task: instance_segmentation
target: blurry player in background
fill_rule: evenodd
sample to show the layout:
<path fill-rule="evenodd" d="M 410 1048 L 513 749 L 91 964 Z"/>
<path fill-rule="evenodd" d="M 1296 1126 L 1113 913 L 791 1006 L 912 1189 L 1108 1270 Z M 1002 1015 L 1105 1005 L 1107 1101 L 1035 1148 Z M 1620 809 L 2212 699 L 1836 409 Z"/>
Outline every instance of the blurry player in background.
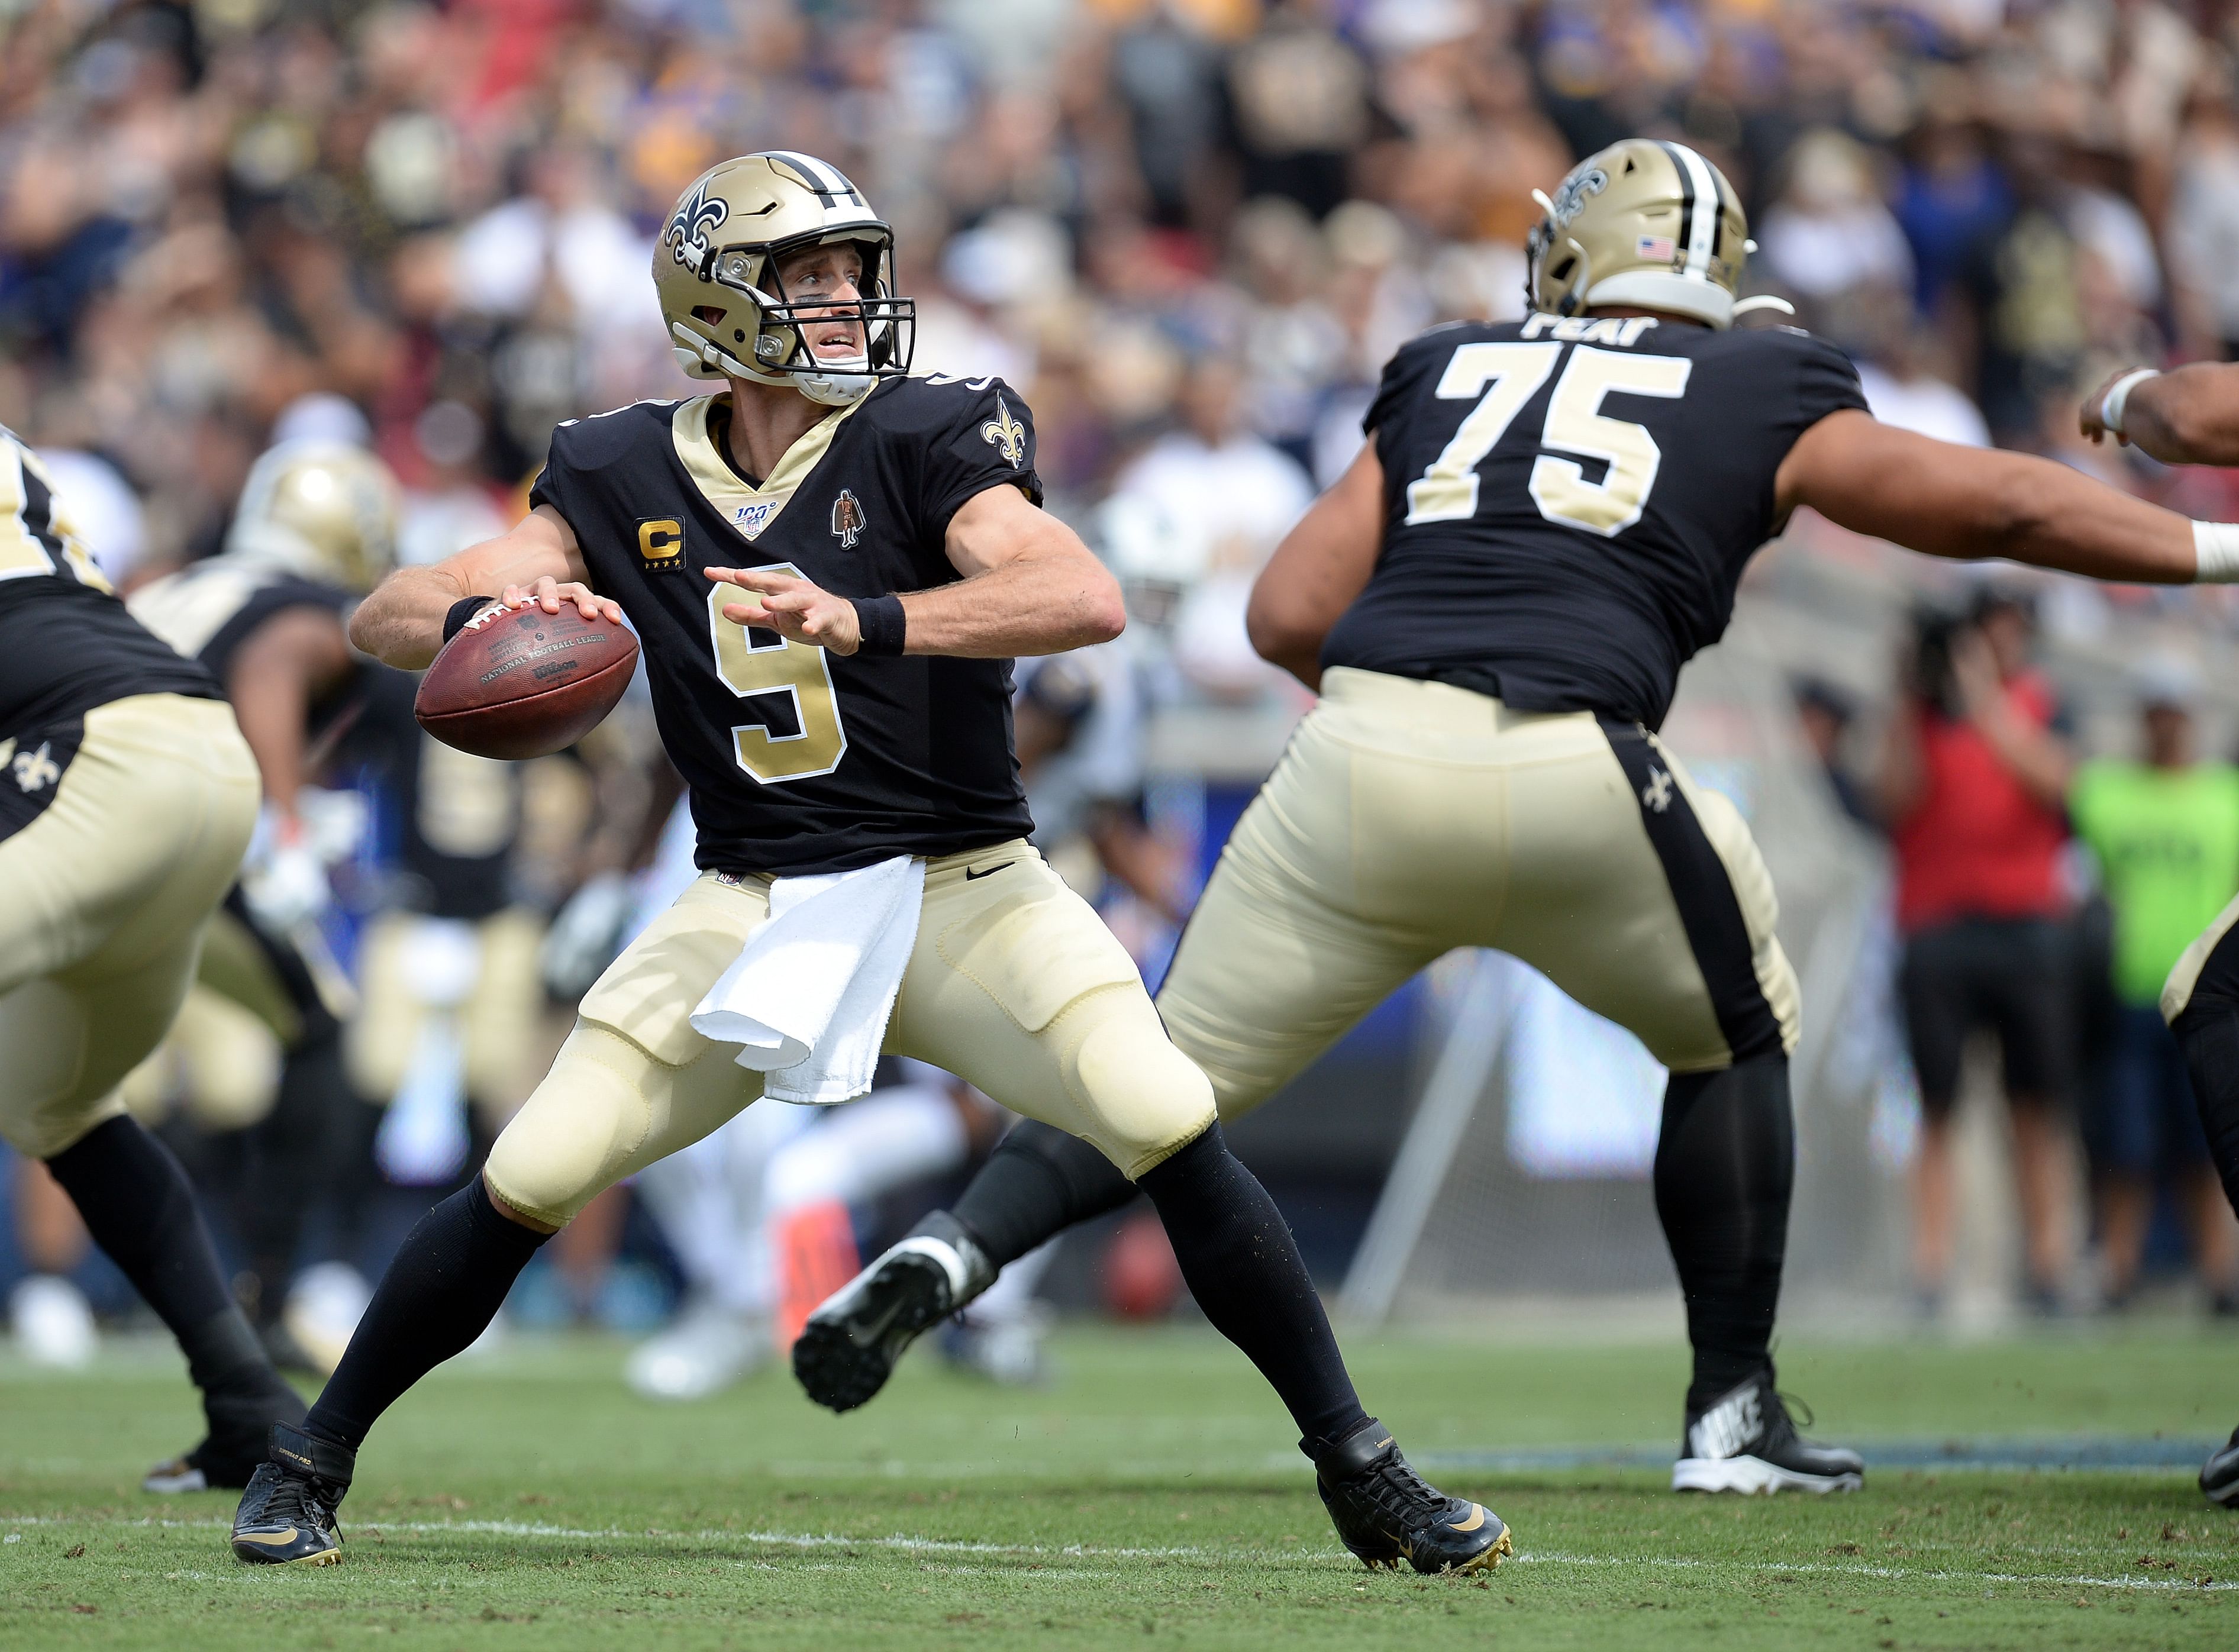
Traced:
<path fill-rule="evenodd" d="M 246 483 L 224 552 L 138 589 L 130 612 L 166 642 L 205 666 L 231 701 L 262 777 L 264 800 L 246 865 L 210 932 L 200 980 L 264 1023 L 284 1052 L 270 1110 L 238 1141 L 245 1155 L 229 1206 L 249 1264 L 237 1286 L 275 1357 L 296 1369 L 322 1369 L 285 1327 L 286 1290 L 308 1210 L 330 1187 L 333 1157 L 354 1131 L 356 1101 L 343 1068 L 342 1027 L 355 996 L 329 953 L 318 924 L 332 900 L 328 866 L 352 853 L 363 826 L 355 795 L 326 792 L 311 783 L 362 710 L 378 666 L 353 651 L 342 629 L 345 613 L 391 566 L 396 518 L 396 484 L 378 459 L 348 443 L 311 441 L 281 443 L 259 458 Z"/>
<path fill-rule="evenodd" d="M 998 1099 L 1081 1131 L 1154 1199 L 1199 1305 L 1281 1395 L 1344 1542 L 1366 1561 L 1431 1570 L 1487 1569 L 1512 1547 L 1504 1523 L 1478 1504 L 1433 1491 L 1363 1409 L 1280 1213 L 1224 1143 L 1205 1076 L 1173 1049 L 1125 950 L 1032 849 L 1011 737 L 1008 660 L 1108 640 L 1124 624 L 1117 587 L 1073 534 L 1041 510 L 1028 409 L 999 381 L 907 377 L 914 307 L 894 292 L 893 232 L 841 174 L 813 156 L 774 151 L 722 162 L 684 193 L 654 249 L 654 278 L 679 362 L 716 391 L 678 404 L 642 403 L 560 426 L 522 524 L 442 565 L 396 574 L 357 611 L 352 635 L 394 665 L 417 668 L 492 600 L 632 622 L 641 639 L 663 745 L 689 786 L 703 874 L 599 979 L 547 1078 L 498 1139 L 479 1182 L 435 1208 L 399 1250 L 342 1363 L 301 1429 L 280 1426 L 233 1523 L 233 1552 L 251 1562 L 326 1564 L 342 1556 L 335 1516 L 369 1429 L 406 1389 L 482 1332 L 536 1248 L 608 1185 L 706 1135 L 761 1095 L 764 1084 L 693 1024 L 694 1005 L 732 972 L 793 879 L 857 871 L 859 897 L 881 886 L 880 934 L 906 913 L 914 938 L 878 992 L 885 1049 L 934 1062 Z M 842 1101 L 868 1083 L 852 1064 L 810 1094 Z M 816 946 L 847 945 L 806 918 Z"/>
<path fill-rule="evenodd" d="M 2195 1101 L 2217 1176 L 2236 1214 L 2239 1212 L 2239 899 L 2233 899 L 2180 959 L 2163 987 L 2160 1009 L 2185 1053 Z M 2110 435 L 2166 464 L 2239 465 L 2239 367 L 2202 363 L 2164 373 L 2134 368 L 2116 373 L 2082 405 L 2082 433 L 2097 443 Z M 2239 1508 L 2239 1428 L 2203 1465 L 2199 1483 L 2209 1499 L 2226 1508 Z M 2216 529 L 2218 554 L 2239 561 L 2239 529 Z"/>
<path fill-rule="evenodd" d="M 1698 155 L 1678 144 L 1632 139 L 1594 155 L 1570 173 L 1531 237 L 1527 319 L 1433 328 L 1397 353 L 1365 421 L 1372 440 L 1278 550 L 1251 597 L 1253 645 L 1322 695 L 1225 848 L 1158 1000 L 1164 1021 L 1232 1117 L 1265 1100 L 1418 970 L 1455 946 L 1493 946 L 1538 968 L 1585 1005 L 1631 1030 L 1671 1071 L 1653 1177 L 1658 1206 L 1684 1291 L 1694 1352 L 1675 1489 L 1837 1491 L 1863 1483 L 1858 1456 L 1802 1442 L 1776 1389 L 1771 1349 L 1795 1167 L 1788 1062 L 1797 1036 L 1797 983 L 1775 936 L 1775 892 L 1738 810 L 1695 783 L 1657 736 L 1684 660 L 1723 634 L 1745 563 L 1804 504 L 1849 527 L 1949 557 L 2006 556 L 2106 578 L 2169 583 L 2234 576 L 2195 525 L 2038 459 L 1955 448 L 1876 423 L 1842 353 L 1791 328 L 1733 330 L 1748 229 L 1730 184 Z M 856 1356 L 821 1401 L 858 1404 L 875 1391 L 913 1333 L 954 1309 L 1004 1261 L 1131 1196 L 1092 1151 L 1022 1124 L 940 1225 L 966 1238 L 952 1271 L 898 1247 L 813 1316 L 808 1330 Z"/>
<path fill-rule="evenodd" d="M 149 634 L 111 594 L 37 459 L 10 433 L 0 429 L 0 1134 L 19 1152 L 43 1161 L 97 1242 L 177 1339 L 203 1403 L 209 1433 L 194 1450 L 149 1475 L 149 1489 L 184 1490 L 245 1483 L 272 1423 L 300 1421 L 304 1408 L 274 1369 L 228 1289 L 187 1179 L 174 1158 L 124 1111 L 118 1086 L 163 1035 L 193 979 L 203 924 L 236 875 L 256 822 L 258 788 L 255 761 L 209 673 Z"/>

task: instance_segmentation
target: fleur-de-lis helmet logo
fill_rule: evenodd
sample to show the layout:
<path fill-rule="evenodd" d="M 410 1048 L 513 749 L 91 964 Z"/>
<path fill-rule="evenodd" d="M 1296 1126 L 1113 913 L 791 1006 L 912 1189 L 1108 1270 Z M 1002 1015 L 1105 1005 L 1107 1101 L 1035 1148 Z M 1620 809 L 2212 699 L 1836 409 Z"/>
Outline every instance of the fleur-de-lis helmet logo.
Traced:
<path fill-rule="evenodd" d="M 708 235 L 725 222 L 729 214 L 728 203 L 721 196 L 709 196 L 704 182 L 680 203 L 668 227 L 667 235 L 674 262 L 694 269 L 704 269 L 712 251 Z"/>
<path fill-rule="evenodd" d="M 996 447 L 1004 459 L 1015 468 L 1022 466 L 1025 452 L 1026 429 L 1011 414 L 1000 392 L 997 396 L 996 416 L 980 426 L 980 433 L 984 440 Z"/>
<path fill-rule="evenodd" d="M 1554 197 L 1552 216 L 1558 225 L 1568 225 L 1578 215 L 1589 197 L 1600 194 L 1608 188 L 1608 175 L 1598 167 L 1575 172 L 1560 184 Z"/>

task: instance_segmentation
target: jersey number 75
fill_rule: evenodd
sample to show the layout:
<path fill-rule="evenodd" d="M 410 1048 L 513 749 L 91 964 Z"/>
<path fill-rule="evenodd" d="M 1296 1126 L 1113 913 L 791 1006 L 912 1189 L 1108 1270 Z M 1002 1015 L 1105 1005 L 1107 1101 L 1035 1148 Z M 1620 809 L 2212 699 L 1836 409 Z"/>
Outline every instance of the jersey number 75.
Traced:
<path fill-rule="evenodd" d="M 1545 520 L 1611 537 L 1639 520 L 1657 478 L 1662 452 L 1645 427 L 1602 415 L 1601 403 L 1611 392 L 1676 399 L 1685 392 L 1692 364 L 1687 358 L 1631 354 L 1559 342 L 1468 343 L 1455 349 L 1434 391 L 1440 400 L 1478 400 L 1438 458 L 1408 487 L 1406 525 L 1471 518 L 1478 509 L 1479 465 L 1551 375 L 1566 349 L 1571 356 L 1551 396 L 1538 445 L 1606 462 L 1605 479 L 1590 482 L 1578 461 L 1543 453 L 1533 462 L 1529 493 Z"/>

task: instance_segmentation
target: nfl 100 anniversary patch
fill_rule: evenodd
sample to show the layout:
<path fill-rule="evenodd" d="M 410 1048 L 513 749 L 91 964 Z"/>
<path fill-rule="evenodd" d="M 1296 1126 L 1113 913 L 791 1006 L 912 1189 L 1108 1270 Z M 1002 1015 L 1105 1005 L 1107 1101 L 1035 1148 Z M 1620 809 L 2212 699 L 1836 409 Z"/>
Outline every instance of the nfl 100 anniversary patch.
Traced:
<path fill-rule="evenodd" d="M 30 824 L 48 807 L 58 792 L 63 776 L 78 751 L 84 733 L 82 717 L 32 732 L 0 735 L 0 839 L 4 839 Z"/>

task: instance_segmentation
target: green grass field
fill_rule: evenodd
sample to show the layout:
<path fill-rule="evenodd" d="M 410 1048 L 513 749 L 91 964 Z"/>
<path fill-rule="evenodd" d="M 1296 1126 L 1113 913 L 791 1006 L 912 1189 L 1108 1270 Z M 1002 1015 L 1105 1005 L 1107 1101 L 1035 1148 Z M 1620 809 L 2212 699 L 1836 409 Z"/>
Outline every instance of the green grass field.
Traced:
<path fill-rule="evenodd" d="M 2074 1472 L 1940 1467 L 1872 1470 L 1864 1494 L 1824 1500 L 1678 1499 L 1653 1466 L 1565 1466 L 1558 1447 L 1671 1449 L 1684 1357 L 1676 1347 L 1509 1347 L 1488 1340 L 1355 1333 L 1348 1343 L 1367 1399 L 1442 1484 L 1485 1500 L 1515 1527 L 1519 1555 L 1483 1582 L 1366 1573 L 1338 1549 L 1277 1407 L 1246 1366 L 1207 1332 L 1069 1331 L 1051 1386 L 1020 1396 L 948 1374 L 921 1352 L 878 1403 L 846 1419 L 816 1411 L 774 1370 L 709 1403 L 656 1409 L 621 1389 L 619 1343 L 527 1341 L 435 1377 L 394 1410 L 372 1438 L 345 1514 L 346 1563 L 326 1570 L 243 1569 L 224 1546 L 231 1494 L 158 1501 L 136 1490 L 137 1471 L 189 1437 L 195 1413 L 175 1363 L 143 1350 L 66 1377 L 0 1363 L 0 1646 L 15 1647 L 783 1648 L 1178 1645 L 1271 1651 L 1359 1646 L 2166 1648 L 2239 1646 L 2239 1519 L 2202 1502 L 2188 1468 Z M 2172 1328 L 2103 1341 L 2058 1337 L 1978 1346 L 1790 1344 L 1783 1385 L 1810 1398 L 1828 1438 L 1982 1444 L 2023 1436 L 2181 1443 L 2221 1437 L 2239 1417 L 2239 1343 Z"/>

